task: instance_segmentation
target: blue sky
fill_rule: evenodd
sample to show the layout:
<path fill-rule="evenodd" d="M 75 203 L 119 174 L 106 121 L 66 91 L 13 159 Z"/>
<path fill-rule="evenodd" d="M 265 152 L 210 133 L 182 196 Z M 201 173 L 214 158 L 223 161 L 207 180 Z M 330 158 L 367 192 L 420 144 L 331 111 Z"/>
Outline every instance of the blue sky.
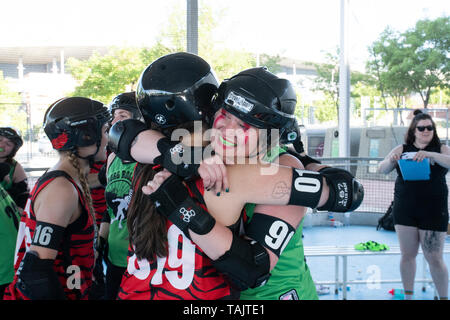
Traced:
<path fill-rule="evenodd" d="M 80 0 L 76 1 L 38 0 L 17 0 L 2 2 L 2 13 L 9 12 L 0 19 L 0 29 L 3 30 L 0 40 L 0 46 L 45 45 L 114 45 L 152 44 L 166 22 L 166 18 L 176 5 L 185 8 L 186 0 Z M 323 51 L 333 52 L 339 43 L 339 20 L 340 0 L 205 0 L 204 2 L 215 10 L 224 9 L 216 34 L 216 41 L 228 47 L 278 54 L 302 60 L 321 61 L 323 57 Z M 414 26 L 415 22 L 420 19 L 449 15 L 449 0 L 349 0 L 349 36 L 350 62 L 356 65 L 362 64 L 366 57 L 366 49 L 388 25 L 396 30 L 403 31 Z"/>

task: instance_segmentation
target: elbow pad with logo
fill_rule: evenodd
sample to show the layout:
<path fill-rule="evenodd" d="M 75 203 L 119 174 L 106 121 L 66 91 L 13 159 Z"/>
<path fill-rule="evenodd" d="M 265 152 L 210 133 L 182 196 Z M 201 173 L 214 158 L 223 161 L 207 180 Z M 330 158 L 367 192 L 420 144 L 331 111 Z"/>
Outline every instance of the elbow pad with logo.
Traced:
<path fill-rule="evenodd" d="M 364 197 L 364 189 L 362 184 L 354 178 L 352 174 L 344 169 L 328 167 L 325 167 L 318 171 L 325 177 L 328 184 L 330 192 L 329 197 L 325 205 L 316 209 L 339 212 L 355 211 L 360 205 Z"/>

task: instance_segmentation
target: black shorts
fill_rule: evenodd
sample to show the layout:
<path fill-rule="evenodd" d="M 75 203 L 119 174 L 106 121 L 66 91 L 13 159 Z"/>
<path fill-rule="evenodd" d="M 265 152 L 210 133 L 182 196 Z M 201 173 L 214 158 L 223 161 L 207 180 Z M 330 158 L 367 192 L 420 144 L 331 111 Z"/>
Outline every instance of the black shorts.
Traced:
<path fill-rule="evenodd" d="M 448 199 L 447 195 L 439 196 L 430 196 L 426 197 L 422 196 L 400 196 L 396 194 L 394 197 L 394 204 L 393 208 L 394 224 L 417 227 L 419 229 L 443 232 L 447 232 L 449 215 L 448 212 Z"/>

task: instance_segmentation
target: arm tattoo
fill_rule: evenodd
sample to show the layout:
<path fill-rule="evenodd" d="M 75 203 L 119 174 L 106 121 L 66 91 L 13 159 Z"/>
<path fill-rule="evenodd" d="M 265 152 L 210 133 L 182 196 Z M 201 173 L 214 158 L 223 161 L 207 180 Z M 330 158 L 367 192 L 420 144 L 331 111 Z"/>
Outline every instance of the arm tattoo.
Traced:
<path fill-rule="evenodd" d="M 276 183 L 274 188 L 272 192 L 272 197 L 276 199 L 280 199 L 287 196 L 288 198 L 290 194 L 290 187 L 289 189 L 284 181 L 281 181 Z"/>

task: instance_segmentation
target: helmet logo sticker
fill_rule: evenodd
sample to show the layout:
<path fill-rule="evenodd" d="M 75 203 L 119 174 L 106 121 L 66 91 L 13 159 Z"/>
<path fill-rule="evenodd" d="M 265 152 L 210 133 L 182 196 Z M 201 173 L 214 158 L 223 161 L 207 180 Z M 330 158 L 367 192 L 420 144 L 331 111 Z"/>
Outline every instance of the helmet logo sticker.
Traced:
<path fill-rule="evenodd" d="M 254 104 L 253 104 L 249 102 L 243 97 L 238 95 L 234 92 L 230 91 L 227 96 L 225 100 L 225 102 L 229 105 L 242 112 L 246 113 L 250 112 L 254 107 Z"/>
<path fill-rule="evenodd" d="M 54 139 L 51 140 L 51 143 L 54 149 L 61 149 L 66 144 L 68 140 L 68 136 L 66 132 L 63 132 Z"/>
<path fill-rule="evenodd" d="M 155 117 L 155 122 L 158 124 L 162 125 L 166 123 L 166 119 L 164 115 L 160 114 L 156 114 Z"/>

